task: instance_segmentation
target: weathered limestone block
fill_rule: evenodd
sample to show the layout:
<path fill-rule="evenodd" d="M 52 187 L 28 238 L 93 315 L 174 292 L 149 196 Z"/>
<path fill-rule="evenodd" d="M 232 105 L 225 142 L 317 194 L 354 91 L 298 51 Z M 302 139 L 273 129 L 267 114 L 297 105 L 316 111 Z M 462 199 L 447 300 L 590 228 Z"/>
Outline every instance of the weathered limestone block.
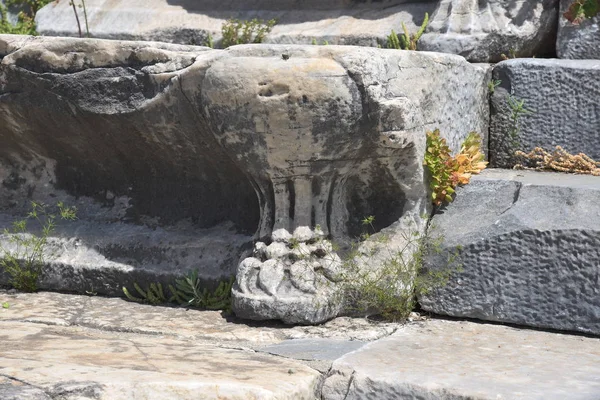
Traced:
<path fill-rule="evenodd" d="M 417 45 L 420 50 L 437 51 L 462 55 L 472 62 L 496 62 L 501 60 L 501 54 L 509 54 L 511 50 L 522 57 L 554 53 L 558 7 L 558 0 L 526 1 L 509 1 L 491 0 L 482 2 L 477 0 L 440 0 L 431 19 L 429 26 Z"/>
<path fill-rule="evenodd" d="M 40 283 L 40 288 L 83 291 L 93 290 L 103 294 L 120 295 L 123 284 L 131 287 L 134 280 L 143 286 L 149 281 L 167 281 L 197 267 L 203 279 L 212 281 L 233 275 L 243 247 L 250 245 L 259 220 L 258 203 L 252 186 L 206 129 L 194 106 L 182 91 L 182 77 L 197 58 L 209 50 L 205 48 L 146 42 L 139 43 L 3 35 L 0 39 L 0 227 L 5 227 L 28 211 L 30 199 L 52 205 L 59 201 L 78 207 L 78 221 L 61 223 L 49 248 L 56 261 L 49 266 Z M 196 88 L 198 82 L 189 81 Z"/>
<path fill-rule="evenodd" d="M 577 25 L 573 24 L 566 19 L 562 15 L 574 1 L 568 0 L 560 0 L 560 14 L 556 48 L 558 57 L 565 59 L 600 59 L 600 16 L 585 20 Z"/>
<path fill-rule="evenodd" d="M 233 310 L 238 317 L 258 320 L 279 319 L 286 323 L 314 324 L 324 322 L 338 315 L 343 308 L 343 300 L 339 285 L 343 272 L 343 262 L 334 251 L 331 242 L 325 239 L 323 232 L 319 229 L 313 231 L 307 227 L 298 227 L 291 236 L 284 228 L 273 232 L 272 242 L 268 246 L 262 242 L 256 242 L 253 256 L 243 260 L 238 268 L 236 284 L 233 290 Z M 277 241 L 282 235 L 288 237 Z"/>
<path fill-rule="evenodd" d="M 386 0 L 382 2 L 368 2 L 360 0 L 232 0 L 225 2 L 217 0 L 180 0 L 175 3 L 168 0 L 115 0 L 108 2 L 101 0 L 86 0 L 90 34 L 98 38 L 136 40 L 152 40 L 176 43 L 202 45 L 207 44 L 209 33 L 217 45 L 221 41 L 221 26 L 227 19 L 234 18 L 245 20 L 257 18 L 267 21 L 276 18 L 277 24 L 266 38 L 265 43 L 296 44 L 311 44 L 314 38 L 319 44 L 359 45 L 375 47 L 379 44 L 384 44 L 392 29 L 399 30 L 403 21 L 413 31 L 417 29 L 417 24 L 426 12 L 432 13 L 436 5 L 435 1 L 408 2 L 404 0 Z M 38 12 L 36 19 L 38 30 L 43 36 L 79 36 L 72 7 L 63 1 L 51 3 Z"/>
<path fill-rule="evenodd" d="M 514 165 L 513 156 L 515 150 L 531 151 L 535 147 L 540 146 L 551 152 L 558 144 L 571 153 L 582 152 L 593 158 L 600 158 L 600 143 L 597 139 L 600 126 L 600 117 L 597 100 L 600 95 L 600 61 L 590 60 L 582 61 L 562 60 L 516 59 L 502 62 L 494 66 L 493 79 L 501 81 L 500 86 L 495 89 L 492 99 L 489 152 L 491 165 L 495 167 L 510 168 Z M 518 117 L 518 133 L 515 141 L 510 133 L 514 126 L 513 113 L 508 100 L 509 95 L 518 101 L 524 101 L 525 108 L 531 112 Z"/>
<path fill-rule="evenodd" d="M 232 273 L 252 239 L 269 239 L 274 230 L 320 225 L 324 233 L 341 240 L 360 234 L 360 219 L 375 215 L 375 229 L 403 225 L 396 223 L 406 215 L 421 215 L 429 207 L 422 163 L 426 131 L 439 127 L 455 150 L 469 131 L 487 132 L 487 95 L 488 69 L 472 65 L 459 56 L 339 46 L 248 45 L 222 50 L 148 42 L 122 42 L 91 39 L 24 37 L 0 35 L 0 166 L 2 222 L 27 211 L 28 198 L 51 204 L 59 200 L 79 207 L 79 220 L 61 227 L 56 239 L 66 241 L 48 288 L 60 282 L 61 290 L 81 290 L 82 282 L 100 284 L 108 278 L 93 269 L 98 263 L 115 267 L 112 282 L 118 282 L 124 274 L 149 275 L 152 280 L 198 267 L 204 279 L 216 279 Z M 113 286 L 98 292 L 116 294 L 120 288 Z M 77 276 L 77 284 L 66 277 Z"/>
<path fill-rule="evenodd" d="M 600 335 L 600 284 L 600 210 L 597 203 L 600 196 L 600 178 L 592 176 L 509 170 L 487 170 L 458 191 L 456 199 L 441 213 L 434 216 L 431 224 L 436 227 L 432 235 L 442 237 L 444 252 L 428 259 L 429 268 L 443 268 L 443 256 L 461 246 L 460 257 L 463 271 L 455 274 L 447 285 L 419 298 L 422 308 L 432 312 L 459 317 L 466 317 L 546 328 L 584 332 Z"/>
<path fill-rule="evenodd" d="M 235 47 L 227 51 L 228 56 L 215 61 L 205 74 L 200 102 L 211 129 L 221 146 L 235 156 L 235 161 L 249 176 L 258 194 L 261 211 L 259 237 L 268 238 L 272 231 L 281 228 L 292 231 L 299 226 L 320 226 L 325 234 L 338 238 L 361 234 L 360 219 L 373 214 L 377 230 L 390 225 L 406 213 L 422 214 L 428 207 L 422 164 L 426 131 L 439 127 L 449 140 L 450 146 L 456 149 L 469 130 L 485 132 L 487 70 L 467 63 L 457 56 L 347 47 L 291 46 L 248 46 Z"/>
<path fill-rule="evenodd" d="M 419 49 L 463 55 L 471 62 L 493 62 L 501 60 L 501 53 L 509 54 L 511 49 L 523 57 L 554 53 L 559 0 L 525 1 L 430 0 L 420 1 L 395 0 L 377 1 L 344 0 L 326 1 L 270 0 L 196 1 L 190 0 L 178 1 L 176 5 L 166 0 L 119 0 L 108 2 L 101 0 L 86 0 L 90 31 L 92 37 L 134 40 L 154 40 L 186 44 L 207 44 L 209 33 L 217 45 L 221 38 L 221 26 L 228 18 L 278 20 L 277 24 L 265 39 L 265 43 L 283 43 L 311 44 L 314 39 L 318 44 L 360 45 L 374 47 L 387 45 L 387 37 L 393 31 L 401 33 L 403 22 L 412 34 L 417 31 L 426 13 L 431 16 L 429 28 L 419 43 Z M 72 9 L 67 2 L 52 2 L 38 13 L 36 20 L 39 33 L 50 36 L 78 36 L 78 31 Z"/>

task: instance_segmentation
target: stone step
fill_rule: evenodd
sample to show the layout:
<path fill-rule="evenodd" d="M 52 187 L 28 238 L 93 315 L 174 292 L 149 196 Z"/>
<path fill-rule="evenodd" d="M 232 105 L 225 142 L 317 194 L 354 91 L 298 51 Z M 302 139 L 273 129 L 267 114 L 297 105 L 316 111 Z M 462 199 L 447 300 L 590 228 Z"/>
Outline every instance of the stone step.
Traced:
<path fill-rule="evenodd" d="M 391 336 L 369 344 L 336 360 L 326 378 L 322 393 L 325 400 L 394 399 L 426 399 L 531 400 L 583 400 L 600 398 L 600 339 L 566 335 L 512 328 L 504 326 L 455 321 L 432 320 L 421 323 L 408 325 Z"/>
<path fill-rule="evenodd" d="M 328 371 L 333 360 L 370 342 L 389 335 L 399 328 L 400 324 L 372 324 L 365 320 L 339 318 L 317 327 L 290 327 L 275 323 L 251 326 L 217 312 L 143 305 L 114 298 L 72 295 L 44 292 L 31 294 L 0 292 L 0 400 L 97 399 L 101 400 L 142 399 L 147 400 L 226 399 L 313 400 L 319 396 L 322 373 Z M 308 350 L 300 353 L 302 346 Z"/>
<path fill-rule="evenodd" d="M 469 322 L 433 319 L 405 324 L 372 322 L 365 319 L 338 318 L 318 326 L 291 327 L 275 323 L 249 324 L 217 312 L 144 305 L 127 302 L 121 299 L 42 292 L 33 294 L 0 291 L 0 323 L 0 399 L 5 400 L 95 399 L 108 400 L 264 399 L 307 400 L 426 398 L 433 400 L 475 398 L 483 400 L 514 399 L 592 399 L 600 397 L 600 339 Z"/>
<path fill-rule="evenodd" d="M 131 40 L 151 40 L 185 44 L 206 45 L 210 33 L 217 44 L 221 38 L 221 25 L 229 18 L 248 20 L 255 18 L 266 20 L 277 19 L 277 24 L 265 39 L 265 43 L 296 44 L 310 44 L 314 39 L 319 43 L 386 47 L 388 35 L 394 30 L 401 35 L 404 22 L 412 35 L 417 32 L 427 12 L 430 16 L 430 24 L 418 44 L 419 50 L 436 51 L 462 55 L 473 62 L 493 62 L 501 60 L 501 54 L 515 51 L 522 57 L 554 52 L 558 6 L 558 0 L 545 1 L 541 6 L 530 2 L 521 2 L 508 5 L 504 2 L 494 1 L 490 4 L 480 5 L 470 0 L 408 1 L 402 0 L 370 1 L 317 0 L 309 1 L 288 0 L 284 1 L 262 0 L 199 1 L 189 0 L 179 1 L 175 4 L 166 0 L 119 0 L 108 2 L 101 0 L 86 0 L 90 33 L 92 37 Z M 52 2 L 39 11 L 36 20 L 38 32 L 46 36 L 79 36 L 72 8 L 67 2 Z M 523 24 L 521 15 L 528 15 L 527 24 Z M 83 15 L 79 15 L 83 26 Z"/>
<path fill-rule="evenodd" d="M 544 172 L 490 169 L 473 178 L 471 183 L 457 190 L 456 200 L 432 218 L 432 236 L 442 238 L 442 252 L 429 258 L 426 265 L 432 269 L 444 269 L 447 254 L 458 251 L 462 270 L 453 274 L 448 284 L 420 298 L 422 309 L 440 314 L 519 324 L 536 327 L 583 332 L 600 335 L 600 208 L 597 203 L 600 196 L 600 177 Z"/>
<path fill-rule="evenodd" d="M 511 168 L 515 165 L 514 150 L 530 151 L 537 146 L 551 152 L 557 145 L 574 154 L 582 152 L 596 160 L 600 160 L 600 143 L 597 138 L 600 127 L 600 116 L 597 101 L 600 95 L 600 60 L 515 59 L 497 63 L 493 71 L 493 79 L 501 82 L 492 95 L 489 145 L 490 161 L 492 166 L 502 168 Z M 524 107 L 531 112 L 520 115 L 515 125 L 513 109 L 509 103 L 509 96 L 518 101 L 524 101 Z"/>

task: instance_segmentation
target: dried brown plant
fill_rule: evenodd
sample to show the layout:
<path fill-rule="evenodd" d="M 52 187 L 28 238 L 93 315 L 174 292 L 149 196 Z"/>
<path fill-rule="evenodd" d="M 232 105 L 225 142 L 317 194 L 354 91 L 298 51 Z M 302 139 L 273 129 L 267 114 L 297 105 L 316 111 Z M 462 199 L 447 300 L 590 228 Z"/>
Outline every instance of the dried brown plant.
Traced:
<path fill-rule="evenodd" d="M 515 156 L 521 162 L 515 165 L 514 169 L 539 170 L 548 170 L 571 173 L 583 174 L 587 174 L 596 176 L 600 176 L 600 162 L 594 160 L 588 156 L 582 153 L 574 155 L 569 153 L 558 145 L 554 151 L 550 153 L 539 147 L 534 148 L 531 152 L 527 153 L 520 151 L 515 152 Z"/>

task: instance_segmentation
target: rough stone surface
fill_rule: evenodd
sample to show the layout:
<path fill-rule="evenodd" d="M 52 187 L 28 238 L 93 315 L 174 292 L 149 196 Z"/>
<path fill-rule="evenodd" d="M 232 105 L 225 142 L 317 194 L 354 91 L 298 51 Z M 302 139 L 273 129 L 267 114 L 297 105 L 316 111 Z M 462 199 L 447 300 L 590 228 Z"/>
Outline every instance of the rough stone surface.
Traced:
<path fill-rule="evenodd" d="M 5 227 L 28 212 L 30 199 L 52 205 L 59 201 L 78 208 L 78 221 L 60 224 L 49 250 L 57 250 L 57 260 L 50 265 L 40 284 L 42 288 L 82 291 L 94 290 L 102 294 L 121 294 L 121 286 L 158 280 L 163 282 L 197 267 L 203 279 L 210 281 L 233 275 L 243 248 L 251 246 L 252 234 L 258 222 L 258 204 L 251 184 L 209 135 L 196 135 L 200 128 L 196 112 L 182 91 L 178 78 L 206 48 L 156 43 L 92 41 L 4 35 L 0 39 L 0 142 L 0 227 Z"/>
<path fill-rule="evenodd" d="M 432 223 L 436 228 L 432 234 L 443 238 L 443 253 L 430 258 L 426 264 L 431 268 L 443 267 L 447 252 L 455 252 L 456 246 L 463 246 L 459 253 L 463 271 L 454 274 L 447 285 L 431 292 L 419 300 L 423 309 L 441 314 L 513 323 L 537 327 L 584 332 L 600 335 L 600 288 L 598 278 L 600 271 L 600 210 L 596 204 L 600 194 L 600 177 L 539 172 L 504 170 L 488 170 L 473 179 L 470 184 L 458 190 L 456 200 L 441 213 L 434 216 Z"/>
<path fill-rule="evenodd" d="M 419 39 L 418 50 L 437 51 L 462 55 L 472 62 L 496 62 L 502 59 L 501 54 L 509 55 L 511 50 L 521 57 L 529 57 L 537 55 L 553 54 L 555 45 L 558 4 L 558 0 L 526 1 L 502 1 L 492 0 L 488 1 L 468 0 L 440 0 L 425 34 Z"/>
<path fill-rule="evenodd" d="M 343 308 L 343 301 L 338 282 L 342 279 L 343 265 L 341 258 L 333 251 L 331 242 L 320 238 L 308 227 L 298 227 L 294 232 L 293 237 L 282 242 L 275 241 L 275 239 L 287 236 L 280 230 L 270 245 L 260 242 L 256 244 L 253 256 L 243 260 L 238 268 L 235 284 L 232 293 L 232 308 L 237 317 L 248 319 L 259 320 L 279 319 L 286 323 L 316 324 L 326 321 L 338 315 Z"/>
<path fill-rule="evenodd" d="M 202 279 L 212 280 L 230 276 L 253 238 L 269 238 L 273 230 L 320 225 L 323 232 L 337 238 L 361 234 L 360 218 L 373 214 L 377 231 L 393 224 L 406 214 L 421 215 L 428 207 L 422 162 L 426 130 L 440 128 L 455 150 L 468 131 L 486 132 L 488 71 L 457 56 L 338 46 L 239 45 L 226 50 L 148 42 L 125 42 L 90 39 L 27 37 L 4 35 L 0 37 L 0 182 L 0 214 L 4 226 L 27 211 L 29 198 L 51 204 L 59 200 L 78 207 L 79 221 L 58 227 L 55 247 L 62 248 L 59 260 L 41 287 L 116 294 L 122 273 L 133 274 L 131 280 L 149 281 L 198 267 Z M 106 264 L 116 272 L 110 274 L 91 267 Z"/>
<path fill-rule="evenodd" d="M 599 16 L 583 21 L 580 25 L 575 25 L 566 20 L 562 15 L 573 2 L 569 0 L 560 0 L 561 15 L 559 19 L 559 25 L 557 41 L 557 54 L 559 58 L 568 59 L 600 59 L 600 18 Z"/>
<path fill-rule="evenodd" d="M 319 326 L 288 327 L 277 323 L 248 325 L 230 316 L 225 316 L 218 312 L 144 305 L 113 298 L 70 295 L 45 292 L 29 294 L 0 290 L 0 304 L 8 303 L 8 308 L 0 307 L 0 399 L 5 400 L 72 400 L 95 399 L 110 400 L 127 399 L 250 399 L 314 399 L 319 397 L 321 378 L 319 371 L 326 372 L 337 354 L 357 343 L 361 344 L 387 336 L 399 328 L 401 324 L 369 322 L 363 319 L 339 318 Z M 292 342 L 307 344 L 306 352 L 324 355 L 310 360 L 298 353 L 285 356 L 270 355 L 263 348 Z M 326 342 L 334 344 L 335 349 L 324 348 Z M 308 343 L 314 343 L 312 352 Z"/>
<path fill-rule="evenodd" d="M 301 339 L 297 340 L 287 340 L 280 343 L 259 349 L 260 351 L 272 354 L 283 356 L 290 358 L 306 360 L 328 360 L 333 361 L 347 353 L 357 350 L 366 344 L 365 342 L 357 341 L 338 340 L 326 339 Z"/>
<path fill-rule="evenodd" d="M 370 46 L 387 46 L 387 37 L 393 29 L 400 34 L 404 22 L 411 33 L 417 32 L 426 12 L 431 16 L 429 28 L 419 43 L 419 49 L 464 55 L 469 61 L 482 62 L 498 61 L 513 48 L 520 56 L 542 55 L 554 50 L 559 0 L 528 1 L 510 2 L 494 0 L 481 3 L 475 0 L 442 0 L 418 1 L 392 0 L 368 2 L 355 0 L 314 1 L 282 0 L 230 1 L 179 1 L 175 4 L 166 0 L 121 0 L 109 2 L 98 0 L 87 0 L 87 6 L 91 36 L 100 38 L 138 40 L 154 40 L 186 44 L 205 45 L 209 34 L 217 45 L 221 38 L 221 27 L 227 18 L 251 19 L 257 17 L 265 20 L 276 19 L 278 22 L 264 42 L 309 44 L 314 40 L 318 43 Z M 72 9 L 67 3 L 57 2 L 44 7 L 36 17 L 38 29 L 44 36 L 78 36 Z"/>
<path fill-rule="evenodd" d="M 169 338 L 156 338 L 125 334 L 107 334 L 83 328 L 52 326 L 19 322 L 3 322 L 2 341 L 5 345 L 0 352 L 0 371 L 4 375 L 44 389 L 55 398 L 64 391 L 67 399 L 86 398 L 113 400 L 128 399 L 198 399 L 314 399 L 320 377 L 319 373 L 297 362 L 248 351 L 222 348 Z"/>
<path fill-rule="evenodd" d="M 247 324 L 216 312 L 142 305 L 112 298 L 45 293 L 26 294 L 0 290 L 0 304 L 9 303 L 8 308 L 0 307 L 0 399 L 39 400 L 200 399 L 372 399 L 424 398 L 441 399 L 595 399 L 599 392 L 600 343 L 597 339 L 465 322 L 430 320 L 406 325 L 374 322 L 364 319 L 338 318 L 318 326 L 286 326 L 276 323 Z"/>
<path fill-rule="evenodd" d="M 495 89 L 492 99 L 490 134 L 490 161 L 493 167 L 512 167 L 514 163 L 512 155 L 516 148 L 528 152 L 538 145 L 551 152 L 558 144 L 568 151 L 575 154 L 582 152 L 595 159 L 600 159 L 600 147 L 597 136 L 600 125 L 600 116 L 596 99 L 600 96 L 600 61 L 590 60 L 563 60 L 515 59 L 502 62 L 496 65 L 493 72 L 493 79 L 502 81 L 500 86 Z M 514 145 L 509 133 L 514 125 L 511 119 L 512 111 L 508 103 L 509 94 L 519 101 L 523 100 L 526 108 L 532 112 L 519 118 L 518 145 Z"/>
<path fill-rule="evenodd" d="M 43 390 L 31 386 L 18 381 L 8 379 L 0 376 L 0 398 L 4 400 L 53 400 Z"/>
<path fill-rule="evenodd" d="M 431 320 L 424 323 L 407 325 L 392 336 L 370 344 L 335 361 L 323 387 L 322 396 L 323 400 L 342 400 L 375 399 L 379 400 L 406 399 L 456 400 L 469 399 L 493 400 L 502 399 L 559 400 L 565 399 L 586 400 L 600 397 L 600 339 L 589 338 L 518 329 L 503 326 L 438 320 Z"/>

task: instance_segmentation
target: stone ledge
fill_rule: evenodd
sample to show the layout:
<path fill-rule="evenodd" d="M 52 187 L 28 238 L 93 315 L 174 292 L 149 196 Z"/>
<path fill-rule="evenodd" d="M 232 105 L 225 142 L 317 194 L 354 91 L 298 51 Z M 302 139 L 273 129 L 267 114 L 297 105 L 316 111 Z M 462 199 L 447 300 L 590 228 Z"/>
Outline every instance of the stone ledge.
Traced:
<path fill-rule="evenodd" d="M 600 260 L 600 210 L 596 204 L 600 194 L 600 177 L 526 171 L 502 170 L 488 170 L 474 178 L 470 184 L 458 190 L 456 200 L 432 218 L 433 234 L 444 238 L 442 255 L 430 257 L 426 264 L 431 268 L 443 267 L 443 255 L 461 246 L 460 255 L 463 272 L 455 273 L 448 285 L 420 298 L 420 305 L 427 311 L 459 317 L 467 317 L 546 328 L 584 332 L 600 335 L 600 302 L 598 281 Z"/>

